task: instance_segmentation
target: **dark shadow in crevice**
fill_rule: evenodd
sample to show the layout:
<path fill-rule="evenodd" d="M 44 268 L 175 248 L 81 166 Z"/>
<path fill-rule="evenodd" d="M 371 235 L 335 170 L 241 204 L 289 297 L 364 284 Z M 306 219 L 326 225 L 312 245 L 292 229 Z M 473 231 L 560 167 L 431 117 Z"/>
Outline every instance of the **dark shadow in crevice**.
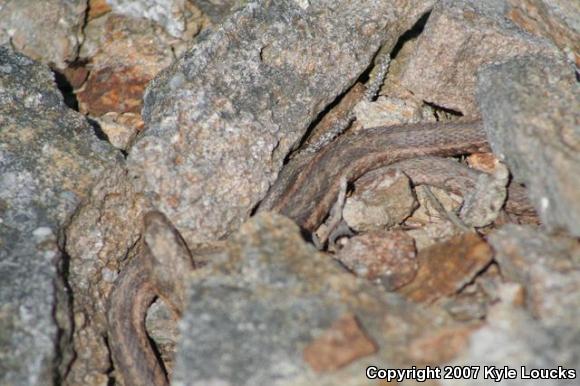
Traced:
<path fill-rule="evenodd" d="M 391 53 L 391 59 L 395 59 L 401 50 L 405 43 L 418 37 L 422 33 L 431 13 L 431 10 L 420 17 L 418 21 L 407 31 L 402 35 L 400 36 Z"/>
<path fill-rule="evenodd" d="M 56 300 L 52 311 L 54 320 L 57 326 L 57 334 L 53 364 L 53 371 L 52 376 L 54 385 L 60 385 L 65 381 L 76 358 L 76 353 L 73 347 L 73 336 L 75 327 L 74 323 L 73 312 L 74 293 L 70 284 L 70 264 L 71 258 L 66 251 L 66 238 L 63 231 L 60 230 L 58 246 L 61 256 L 57 265 L 57 269 L 58 279 L 54 281 Z"/>
<path fill-rule="evenodd" d="M 110 142 L 108 137 L 106 133 L 102 130 L 101 125 L 95 120 L 89 117 L 86 117 L 87 120 L 92 127 L 95 135 L 96 135 L 98 139 L 105 141 Z"/>
<path fill-rule="evenodd" d="M 75 111 L 79 111 L 79 105 L 78 101 L 74 92 L 74 88 L 73 87 L 65 76 L 59 70 L 52 69 L 57 87 L 63 96 L 64 101 L 67 106 Z"/>
<path fill-rule="evenodd" d="M 92 126 L 95 136 L 100 140 L 108 142 L 110 145 L 110 141 L 108 136 L 102 129 L 100 123 L 95 120 L 87 116 L 86 118 L 90 125 Z M 127 158 L 128 154 L 129 153 L 125 150 L 121 149 L 116 149 L 119 150 L 125 159 Z"/>
<path fill-rule="evenodd" d="M 438 115 L 442 113 L 448 114 L 455 117 L 462 117 L 465 115 L 460 111 L 451 109 L 443 107 L 431 102 L 423 101 L 424 104 L 434 109 L 436 117 L 438 121 L 442 118 Z"/>

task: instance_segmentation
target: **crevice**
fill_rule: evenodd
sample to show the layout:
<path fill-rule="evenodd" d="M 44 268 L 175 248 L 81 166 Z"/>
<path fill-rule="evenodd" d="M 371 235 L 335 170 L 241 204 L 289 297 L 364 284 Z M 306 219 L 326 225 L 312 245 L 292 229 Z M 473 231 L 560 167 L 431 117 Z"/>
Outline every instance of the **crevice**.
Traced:
<path fill-rule="evenodd" d="M 407 42 L 416 38 L 422 33 L 427 22 L 431 14 L 431 10 L 420 17 L 416 23 L 408 30 L 400 36 L 391 53 L 391 58 L 395 59 L 403 47 Z"/>
<path fill-rule="evenodd" d="M 66 378 L 75 359 L 75 355 L 73 347 L 74 322 L 73 319 L 73 293 L 69 282 L 70 266 L 70 257 L 65 251 L 65 242 L 57 243 L 61 255 L 60 260 L 57 265 L 57 278 L 54 283 L 55 289 L 55 305 L 53 309 L 53 317 L 58 328 L 57 332 L 55 354 L 53 365 L 53 383 L 56 385 L 61 385 Z M 65 239 L 62 235 L 60 239 Z"/>
<path fill-rule="evenodd" d="M 106 141 L 110 143 L 109 139 L 107 135 L 102 129 L 100 124 L 95 120 L 87 116 L 86 118 L 89 123 L 92 127 L 95 135 L 100 140 Z"/>
<path fill-rule="evenodd" d="M 56 69 L 52 69 L 54 76 L 55 82 L 64 99 L 64 103 L 70 108 L 76 111 L 79 111 L 79 104 L 74 91 L 74 87 L 72 85 L 63 73 Z"/>
<path fill-rule="evenodd" d="M 443 107 L 431 102 L 423 101 L 424 104 L 432 108 L 433 108 L 437 121 L 445 120 L 442 116 L 443 114 L 447 114 L 452 116 L 455 117 L 463 117 L 464 115 L 461 111 L 455 110 L 449 108 Z"/>

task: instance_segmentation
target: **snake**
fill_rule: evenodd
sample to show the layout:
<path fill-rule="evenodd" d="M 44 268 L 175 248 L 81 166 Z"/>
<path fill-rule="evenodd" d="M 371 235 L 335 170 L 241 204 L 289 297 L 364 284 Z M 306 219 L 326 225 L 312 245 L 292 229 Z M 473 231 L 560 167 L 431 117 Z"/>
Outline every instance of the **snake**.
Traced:
<path fill-rule="evenodd" d="M 402 161 L 429 156 L 454 156 L 490 150 L 481 120 L 452 121 L 372 128 L 353 133 L 346 133 L 316 153 L 289 163 L 256 211 L 274 211 L 290 217 L 304 229 L 313 232 L 324 219 L 337 197 L 341 179 L 346 178 L 350 183 L 370 171 Z M 145 216 L 144 225 L 143 250 L 122 270 L 111 291 L 108 313 L 108 337 L 116 375 L 125 386 L 166 386 L 169 382 L 168 376 L 147 335 L 145 327 L 146 311 L 157 296 L 165 299 L 179 316 L 184 303 L 183 275 L 196 267 L 192 255 L 179 233 L 161 212 L 151 212 Z M 415 168 L 424 174 L 429 174 L 429 162 L 415 163 Z"/>

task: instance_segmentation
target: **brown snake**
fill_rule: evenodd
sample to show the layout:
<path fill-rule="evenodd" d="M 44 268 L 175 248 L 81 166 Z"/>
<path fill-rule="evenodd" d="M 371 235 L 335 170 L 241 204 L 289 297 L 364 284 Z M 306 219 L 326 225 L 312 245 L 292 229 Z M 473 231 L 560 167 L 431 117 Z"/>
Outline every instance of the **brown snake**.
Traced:
<path fill-rule="evenodd" d="M 125 269 L 121 271 L 110 294 L 108 313 L 108 334 L 112 357 L 117 375 L 125 386 L 157 386 L 169 384 L 166 372 L 152 347 L 145 328 L 145 319 L 148 308 L 157 296 L 162 298 L 179 317 L 183 307 L 185 293 L 184 289 L 185 277 L 195 266 L 192 256 L 182 238 L 166 217 L 159 212 L 150 212 L 145 216 L 142 249 L 140 255 L 133 258 Z"/>
<path fill-rule="evenodd" d="M 297 167 L 281 176 L 259 208 L 260 211 L 271 210 L 281 213 L 291 218 L 308 231 L 312 232 L 319 226 L 335 201 L 339 190 L 340 179 L 345 176 L 348 182 L 355 180 L 367 172 L 403 160 L 427 155 L 450 156 L 490 150 L 480 120 L 443 123 L 426 123 L 410 125 L 373 128 L 340 137 L 330 145 L 324 148 L 305 163 L 304 167 Z"/>
<path fill-rule="evenodd" d="M 340 180 L 344 175 L 351 182 L 371 170 L 403 160 L 427 155 L 450 156 L 489 150 L 481 121 L 448 123 L 429 123 L 392 127 L 380 127 L 342 136 L 316 154 L 283 173 L 259 208 L 260 211 L 273 210 L 287 215 L 308 231 L 313 231 L 323 220 L 337 197 Z M 111 293 L 108 316 L 109 326 L 109 342 L 116 371 L 126 386 L 141 385 L 168 385 L 166 374 L 151 345 L 145 329 L 145 318 L 147 309 L 155 297 L 159 296 L 167 300 L 179 311 L 185 293 L 180 285 L 186 272 L 194 268 L 194 264 L 186 245 L 166 218 L 157 211 L 146 215 L 143 253 L 135 258 L 121 273 Z"/>

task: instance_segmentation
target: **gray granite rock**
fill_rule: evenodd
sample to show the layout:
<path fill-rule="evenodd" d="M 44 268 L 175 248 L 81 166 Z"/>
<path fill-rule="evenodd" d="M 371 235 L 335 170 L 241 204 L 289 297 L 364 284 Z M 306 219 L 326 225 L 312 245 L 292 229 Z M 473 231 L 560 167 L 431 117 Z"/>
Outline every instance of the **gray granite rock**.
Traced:
<path fill-rule="evenodd" d="M 194 0 L 194 2 L 210 19 L 214 23 L 219 23 L 232 12 L 238 8 L 243 7 L 245 0 Z"/>
<path fill-rule="evenodd" d="M 580 67 L 580 2 L 565 0 L 507 0 L 511 8 L 507 12 L 508 17 L 524 29 L 538 35 L 547 37 L 554 41 L 557 46 L 565 52 L 572 62 L 575 62 L 576 66 Z"/>
<path fill-rule="evenodd" d="M 502 370 L 506 366 L 517 371 L 517 377 L 513 379 L 503 379 L 499 384 L 509 386 L 526 386 L 530 385 L 545 386 L 569 386 L 578 385 L 577 376 L 580 369 L 578 347 L 580 343 L 580 333 L 573 336 L 566 336 L 565 342 L 558 338 L 555 331 L 547 329 L 530 316 L 527 312 L 508 303 L 499 303 L 488 313 L 486 325 L 471 335 L 468 348 L 448 365 L 459 366 L 477 366 L 481 368 L 477 379 L 442 380 L 441 385 L 475 386 L 492 384 L 494 380 L 484 378 L 484 368 L 493 366 Z M 527 372 L 533 369 L 556 369 L 560 366 L 567 370 L 573 370 L 576 374 L 574 378 L 558 379 L 522 379 L 522 366 L 526 366 Z"/>
<path fill-rule="evenodd" d="M 454 360 L 453 365 L 510 367 L 517 370 L 518 378 L 502 381 L 506 385 L 576 385 L 580 367 L 580 327 L 578 323 L 580 304 L 580 244 L 577 239 L 561 236 L 550 236 L 530 227 L 510 224 L 492 233 L 489 238 L 502 274 L 508 280 L 518 284 L 506 283 L 498 290 L 500 300 L 487 315 L 485 326 L 471 335 L 468 348 Z M 575 370 L 576 378 L 530 380 L 522 378 L 521 366 L 525 366 L 528 372 L 532 369 L 556 369 L 560 366 L 567 370 Z M 482 378 L 483 370 L 477 380 L 445 381 L 443 385 L 487 385 L 491 380 Z M 525 300 L 521 304 L 522 287 Z"/>
<path fill-rule="evenodd" d="M 151 20 L 164 27 L 167 32 L 172 36 L 181 38 L 186 33 L 188 17 L 191 12 L 190 7 L 189 0 L 107 0 L 107 3 L 111 8 L 114 13 L 125 15 L 134 18 L 143 18 Z"/>
<path fill-rule="evenodd" d="M 82 29 L 84 24 L 87 5 L 87 0 L 0 0 L 0 44 L 9 44 L 16 50 L 45 63 L 50 63 L 61 69 L 66 67 L 68 63 L 74 61 L 83 38 Z"/>
<path fill-rule="evenodd" d="M 19 54 L 0 47 L 0 385 L 42 385 L 58 382 L 58 375 L 68 364 L 71 352 L 66 344 L 70 336 L 69 293 L 61 274 L 67 269 L 62 249 L 61 229 L 108 165 L 115 162 L 115 154 L 106 143 L 97 139 L 92 128 L 81 115 L 68 109 L 54 83 L 53 76 L 49 69 Z"/>
<path fill-rule="evenodd" d="M 143 116 L 147 128 L 130 151 L 128 163 L 136 186 L 152 200 L 154 206 L 168 216 L 189 243 L 221 237 L 238 228 L 266 192 L 276 177 L 286 155 L 301 138 L 310 124 L 324 108 L 349 87 L 370 64 L 372 57 L 382 45 L 392 49 L 398 37 L 432 4 L 433 0 L 402 0 L 391 2 L 372 0 L 317 1 L 304 8 L 295 0 L 277 1 L 252 1 L 225 21 L 213 32 L 200 34 L 195 45 L 173 65 L 152 81 L 145 94 Z"/>
<path fill-rule="evenodd" d="M 496 259 L 505 277 L 522 285 L 525 289 L 526 305 L 532 314 L 544 324 L 549 327 L 560 326 L 567 326 L 580 330 L 578 323 L 580 319 L 580 242 L 575 239 L 563 236 L 550 236 L 530 227 L 507 225 L 490 235 L 489 240 L 496 252 Z"/>
<path fill-rule="evenodd" d="M 328 256 L 317 252 L 313 246 L 303 242 L 299 229 L 292 221 L 282 216 L 264 212 L 249 220 L 232 239 L 221 256 L 214 256 L 211 266 L 196 270 L 191 278 L 186 311 L 180 325 L 181 334 L 172 385 L 372 385 L 377 384 L 363 376 L 366 366 L 372 364 L 384 366 L 413 363 L 407 351 L 414 338 L 433 333 L 449 321 L 442 314 L 405 301 L 397 295 L 386 293 L 362 279 L 357 279 Z M 356 318 L 365 338 L 347 339 L 340 345 L 323 350 L 328 332 L 340 335 L 336 322 Z M 369 351 L 368 344 L 375 349 Z"/>
<path fill-rule="evenodd" d="M 580 87 L 572 67 L 555 59 L 527 56 L 502 63 L 491 65 L 481 72 L 478 83 L 478 99 L 484 123 L 493 151 L 506 162 L 516 181 L 526 184 L 531 199 L 544 225 L 549 229 L 563 228 L 575 236 L 580 236 Z"/>
<path fill-rule="evenodd" d="M 401 76 L 400 83 L 417 97 L 439 106 L 473 116 L 478 114 L 478 107 L 475 97 L 477 81 L 477 72 L 482 65 L 524 54 L 551 53 L 558 51 L 548 40 L 539 38 L 523 31 L 505 17 L 506 0 L 441 0 L 434 8 L 417 43 L 415 50 Z"/>

